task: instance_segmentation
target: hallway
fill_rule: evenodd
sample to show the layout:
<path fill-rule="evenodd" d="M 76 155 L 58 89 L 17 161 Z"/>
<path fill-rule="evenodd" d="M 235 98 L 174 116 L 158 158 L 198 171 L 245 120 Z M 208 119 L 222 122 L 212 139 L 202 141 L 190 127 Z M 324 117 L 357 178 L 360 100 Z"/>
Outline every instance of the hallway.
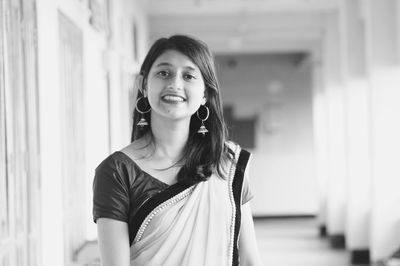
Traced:
<path fill-rule="evenodd" d="M 224 0 L 0 0 L 0 266 L 98 266 L 97 228 L 93 220 L 93 182 L 96 169 L 105 158 L 131 143 L 131 131 L 142 127 L 132 120 L 145 79 L 141 67 L 154 40 L 176 34 L 189 35 L 205 42 L 215 58 L 218 94 L 222 100 L 221 109 L 230 132 L 230 139 L 252 153 L 249 180 L 252 196 L 252 213 L 256 218 L 279 215 L 287 217 L 316 216 L 309 219 L 293 219 L 261 218 L 255 221 L 259 246 L 265 266 L 350 266 L 352 261 L 369 262 L 373 265 L 400 266 L 400 213 L 392 207 L 400 205 L 400 166 L 400 103 L 400 0 L 270 0 L 266 1 Z M 191 116 L 208 128 L 214 127 L 212 120 L 202 121 L 195 111 Z M 333 249 L 329 239 L 334 241 L 346 242 L 346 249 Z M 328 237 L 319 237 L 319 226 L 326 229 Z"/>
<path fill-rule="evenodd" d="M 265 219 L 262 218 L 254 220 L 258 244 L 263 264 L 266 266 L 347 266 L 351 265 L 349 255 L 346 250 L 336 250 L 330 247 L 327 240 L 318 236 L 318 228 L 314 218 L 301 218 Z M 93 242 L 86 246 L 84 251 L 79 255 L 79 261 L 74 265 L 81 266 L 99 266 L 99 257 L 97 247 L 97 242 Z M 358 265 L 362 266 L 368 265 Z"/>
<path fill-rule="evenodd" d="M 264 265 L 285 266 L 345 266 L 350 265 L 348 252 L 344 250 L 336 250 L 331 248 L 326 240 L 318 236 L 318 228 L 315 219 L 311 218 L 302 218 L 296 219 L 255 219 L 255 227 L 260 251 Z"/>

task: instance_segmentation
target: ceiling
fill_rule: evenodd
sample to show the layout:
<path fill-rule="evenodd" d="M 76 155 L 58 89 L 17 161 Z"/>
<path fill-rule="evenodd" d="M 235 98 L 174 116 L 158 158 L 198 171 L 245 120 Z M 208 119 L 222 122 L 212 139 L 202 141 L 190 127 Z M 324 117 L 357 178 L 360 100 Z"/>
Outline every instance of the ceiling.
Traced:
<path fill-rule="evenodd" d="M 296 52 L 311 52 L 319 48 L 324 33 L 326 17 L 338 10 L 340 0 L 141 0 L 149 15 L 149 26 L 150 42 L 158 38 L 178 33 L 188 34 L 199 38 L 207 42 L 213 51 L 218 54 Z"/>

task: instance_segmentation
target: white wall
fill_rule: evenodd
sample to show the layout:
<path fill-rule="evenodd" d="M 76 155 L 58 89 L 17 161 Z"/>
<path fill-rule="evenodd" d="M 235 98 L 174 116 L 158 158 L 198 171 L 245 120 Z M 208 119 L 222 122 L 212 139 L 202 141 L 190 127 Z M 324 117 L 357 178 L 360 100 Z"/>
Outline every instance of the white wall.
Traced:
<path fill-rule="evenodd" d="M 369 250 L 370 234 L 369 234 L 371 211 L 371 161 L 370 104 L 369 85 L 366 78 L 365 27 L 362 10 L 359 2 L 355 1 L 342 1 L 341 20 L 340 28 L 342 35 L 343 60 L 342 61 L 346 102 L 345 100 L 347 114 L 346 119 L 347 149 L 347 158 L 348 174 L 347 189 L 346 224 L 346 245 L 349 250 Z"/>
<path fill-rule="evenodd" d="M 298 55 L 282 55 L 252 55 L 230 56 L 217 56 L 217 73 L 221 86 L 223 105 L 234 105 L 234 117 L 238 119 L 245 118 L 257 117 L 256 136 L 256 148 L 252 150 L 253 155 L 250 172 L 251 177 L 252 191 L 254 198 L 252 205 L 254 216 L 315 214 L 317 209 L 316 180 L 314 175 L 313 154 L 312 108 L 311 87 L 311 76 L 310 67 L 306 58 Z M 228 62 L 232 59 L 236 61 L 236 67 L 230 67 Z"/>
<path fill-rule="evenodd" d="M 398 189 L 400 185 L 400 170 L 398 160 L 400 156 L 400 123 L 398 118 L 400 113 L 400 106 L 398 100 L 400 96 L 400 49 L 398 41 L 400 33 L 398 27 L 398 22 L 400 15 L 399 1 L 394 0 L 378 1 L 368 0 L 366 4 L 365 19 L 366 23 L 367 57 L 367 69 L 369 80 L 371 97 L 372 149 L 373 153 L 372 162 L 372 187 L 371 246 L 371 256 L 374 261 L 385 258 L 400 247 L 400 213 L 395 206 L 400 206 L 400 194 Z"/>
<path fill-rule="evenodd" d="M 110 27 L 112 35 L 109 43 L 106 30 L 97 30 L 89 23 L 90 13 L 87 1 L 69 0 L 37 0 L 39 89 L 40 152 L 41 170 L 41 248 L 42 266 L 65 264 L 64 252 L 69 248 L 64 247 L 63 218 L 63 187 L 61 149 L 63 141 L 61 137 L 60 104 L 62 100 L 60 93 L 59 62 L 59 37 L 58 12 L 62 12 L 82 31 L 83 39 L 83 50 L 84 110 L 85 136 L 84 155 L 85 173 L 80 184 L 85 192 L 83 205 L 86 210 L 86 216 L 85 221 L 79 221 L 85 229 L 85 239 L 90 240 L 96 238 L 96 228 L 92 218 L 92 184 L 95 167 L 112 151 L 120 148 L 129 143 L 130 130 L 129 91 L 133 86 L 132 77 L 136 74 L 139 62 L 143 57 L 147 41 L 147 21 L 146 14 L 136 1 L 121 0 L 112 2 Z M 132 29 L 133 23 L 136 23 L 138 32 L 137 38 L 138 50 L 137 58 L 133 58 L 133 42 Z M 107 71 L 110 76 L 110 83 L 107 87 Z M 81 244 L 72 248 L 77 250 Z"/>
<path fill-rule="evenodd" d="M 112 34 L 108 41 L 95 32 L 88 32 L 86 45 L 87 81 L 86 99 L 87 131 L 86 137 L 87 163 L 87 175 L 86 184 L 87 190 L 87 215 L 86 222 L 88 230 L 88 239 L 93 239 L 97 237 L 96 227 L 92 219 L 92 185 L 95 167 L 111 153 L 122 148 L 130 143 L 130 121 L 131 117 L 129 96 L 133 86 L 133 77 L 138 72 L 139 64 L 143 58 L 147 43 L 147 23 L 146 14 L 136 1 L 129 1 L 122 0 L 112 2 L 110 21 L 110 26 Z M 132 28 L 135 23 L 137 31 L 136 41 L 137 49 L 137 58 L 134 57 L 134 41 Z M 109 87 L 107 88 L 106 73 L 109 77 Z"/>
<path fill-rule="evenodd" d="M 328 158 L 327 169 L 328 173 L 327 178 L 327 229 L 329 234 L 334 235 L 343 235 L 345 228 L 346 184 L 347 171 L 345 120 L 346 113 L 345 106 L 345 92 L 342 77 L 340 55 L 341 50 L 338 26 L 338 19 L 336 13 L 332 13 L 327 16 L 324 38 L 322 42 L 322 55 L 324 60 L 322 66 L 323 84 L 326 97 L 326 104 L 325 108 L 327 124 L 327 160 Z"/>
<path fill-rule="evenodd" d="M 369 251 L 372 262 L 387 259 L 400 245 L 399 237 L 400 227 L 400 213 L 392 206 L 400 206 L 400 197 L 398 191 L 400 174 L 398 164 L 400 145 L 400 125 L 396 117 L 400 112 L 399 105 L 400 63 L 399 30 L 400 6 L 397 0 L 379 1 L 372 0 L 362 1 L 342 0 L 340 10 L 327 16 L 321 56 L 321 88 L 316 90 L 314 103 L 318 112 L 315 116 L 318 123 L 318 159 L 318 175 L 322 180 L 326 173 L 326 191 L 323 186 L 321 191 L 326 193 L 326 205 L 322 207 L 326 215 L 328 234 L 344 234 L 346 238 L 346 247 L 352 251 L 362 250 Z M 328 106 L 323 109 L 323 102 Z M 327 120 L 325 125 L 323 117 Z"/>
<path fill-rule="evenodd" d="M 139 3 L 139 1 L 120 0 L 120 4 L 114 4 L 112 19 L 110 22 L 113 29 L 113 34 L 110 43 L 110 48 L 107 53 L 107 57 L 110 73 L 110 114 L 111 118 L 110 129 L 111 136 L 110 151 L 118 150 L 130 143 L 131 128 L 130 123 L 130 108 L 132 103 L 129 97 L 130 92 L 133 88 L 134 77 L 138 72 L 142 61 L 148 48 L 147 39 L 148 39 L 147 20 L 146 12 Z M 134 55 L 134 45 L 133 26 L 136 25 L 137 33 L 137 39 L 135 40 L 137 47 L 137 59 Z"/>

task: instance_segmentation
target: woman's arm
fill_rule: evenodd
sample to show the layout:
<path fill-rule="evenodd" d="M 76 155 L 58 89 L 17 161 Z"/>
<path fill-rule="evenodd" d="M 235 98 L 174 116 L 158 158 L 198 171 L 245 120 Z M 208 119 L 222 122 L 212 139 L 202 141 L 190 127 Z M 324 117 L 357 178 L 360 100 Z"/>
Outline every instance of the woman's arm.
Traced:
<path fill-rule="evenodd" d="M 129 243 L 129 237 L 128 226 L 126 222 L 116 220 L 107 218 L 99 218 L 97 221 L 98 238 L 101 263 L 102 266 L 129 266 L 130 262 Z"/>
<path fill-rule="evenodd" d="M 239 247 L 240 265 L 247 266 L 258 266 L 262 264 L 257 244 L 256 239 L 253 220 L 252 215 L 250 204 L 248 201 L 247 203 L 243 204 L 241 208 L 241 214 L 242 212 L 241 221 L 241 229 L 239 239 Z"/>

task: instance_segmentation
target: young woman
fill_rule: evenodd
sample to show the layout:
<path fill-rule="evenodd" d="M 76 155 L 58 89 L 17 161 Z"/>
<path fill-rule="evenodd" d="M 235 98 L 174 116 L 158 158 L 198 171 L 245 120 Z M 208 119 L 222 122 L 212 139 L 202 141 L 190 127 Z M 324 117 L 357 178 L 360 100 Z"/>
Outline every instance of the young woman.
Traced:
<path fill-rule="evenodd" d="M 260 265 L 249 201 L 252 197 L 247 182 L 246 166 L 251 154 L 228 140 L 222 112 L 219 89 L 212 54 L 204 43 L 188 36 L 177 35 L 157 40 L 152 46 L 143 63 L 137 83 L 139 87 L 134 115 L 134 126 L 132 132 L 132 143 L 120 151 L 114 153 L 104 160 L 96 170 L 93 188 L 94 192 L 93 215 L 98 228 L 99 248 L 103 266 L 153 265 Z"/>

